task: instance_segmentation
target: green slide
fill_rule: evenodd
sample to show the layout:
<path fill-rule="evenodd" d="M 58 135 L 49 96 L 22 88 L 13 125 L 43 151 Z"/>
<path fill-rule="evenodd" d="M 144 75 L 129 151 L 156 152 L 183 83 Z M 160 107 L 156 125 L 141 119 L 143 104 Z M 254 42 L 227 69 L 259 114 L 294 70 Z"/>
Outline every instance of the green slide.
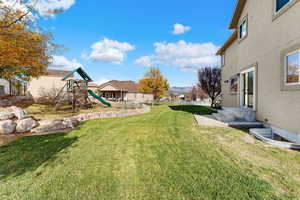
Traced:
<path fill-rule="evenodd" d="M 112 105 L 108 102 L 106 101 L 102 98 L 95 94 L 92 90 L 88 90 L 88 93 L 95 98 L 105 105 L 109 106 L 107 107 L 112 107 Z"/>

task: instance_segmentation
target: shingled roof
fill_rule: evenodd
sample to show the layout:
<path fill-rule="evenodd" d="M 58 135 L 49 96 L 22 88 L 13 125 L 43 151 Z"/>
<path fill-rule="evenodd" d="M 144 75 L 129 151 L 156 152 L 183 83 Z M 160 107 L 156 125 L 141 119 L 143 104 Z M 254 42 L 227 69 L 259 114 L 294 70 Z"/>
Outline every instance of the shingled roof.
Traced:
<path fill-rule="evenodd" d="M 109 85 L 110 85 L 116 89 L 121 91 L 128 92 L 138 93 L 139 91 L 139 84 L 136 83 L 132 81 L 121 81 L 113 80 L 108 82 L 107 82 L 99 86 L 99 88 L 100 90 L 105 87 Z"/>

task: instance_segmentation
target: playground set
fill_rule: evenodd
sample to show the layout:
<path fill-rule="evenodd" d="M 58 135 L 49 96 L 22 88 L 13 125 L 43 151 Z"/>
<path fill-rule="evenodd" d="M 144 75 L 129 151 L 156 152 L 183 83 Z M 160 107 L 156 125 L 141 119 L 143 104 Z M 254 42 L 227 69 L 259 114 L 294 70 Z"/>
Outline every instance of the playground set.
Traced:
<path fill-rule="evenodd" d="M 108 107 L 111 107 L 112 105 L 96 94 L 91 90 L 88 89 L 88 84 L 93 81 L 85 71 L 80 67 L 66 75 L 66 76 L 61 80 L 66 82 L 66 83 L 60 90 L 57 95 L 54 99 L 54 109 L 56 110 L 63 104 L 65 104 L 66 100 L 71 106 L 72 104 L 72 110 L 75 111 L 78 109 L 83 108 L 91 108 L 93 105 L 92 101 L 90 100 L 89 95 L 96 99 L 100 102 Z M 76 79 L 75 77 L 75 73 L 77 73 L 81 79 Z"/>

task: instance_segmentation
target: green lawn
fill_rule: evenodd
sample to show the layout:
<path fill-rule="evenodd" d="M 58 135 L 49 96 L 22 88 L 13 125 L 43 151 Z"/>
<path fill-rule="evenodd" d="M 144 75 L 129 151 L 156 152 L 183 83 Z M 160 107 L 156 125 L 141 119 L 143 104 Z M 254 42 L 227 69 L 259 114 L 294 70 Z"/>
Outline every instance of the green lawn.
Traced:
<path fill-rule="evenodd" d="M 210 128 L 197 126 L 191 113 L 165 105 L 154 107 L 150 113 L 136 116 L 114 119 L 103 119 L 88 121 L 69 134 L 24 138 L 0 148 L 0 199 L 102 199 L 116 199 L 145 200 L 149 199 L 192 200 L 199 199 L 203 200 L 218 199 L 222 200 L 273 199 L 300 199 L 300 169 L 300 154 L 296 152 L 271 148 L 258 141 L 251 141 L 246 133 L 229 128 Z"/>

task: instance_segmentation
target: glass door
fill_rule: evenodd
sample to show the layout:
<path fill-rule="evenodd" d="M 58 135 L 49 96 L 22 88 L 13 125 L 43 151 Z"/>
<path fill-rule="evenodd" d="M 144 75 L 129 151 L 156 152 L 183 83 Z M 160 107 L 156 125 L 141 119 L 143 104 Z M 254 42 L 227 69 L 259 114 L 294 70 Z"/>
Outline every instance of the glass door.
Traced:
<path fill-rule="evenodd" d="M 243 73 L 243 105 L 244 107 L 253 108 L 254 106 L 254 71 L 250 71 L 250 72 Z"/>

